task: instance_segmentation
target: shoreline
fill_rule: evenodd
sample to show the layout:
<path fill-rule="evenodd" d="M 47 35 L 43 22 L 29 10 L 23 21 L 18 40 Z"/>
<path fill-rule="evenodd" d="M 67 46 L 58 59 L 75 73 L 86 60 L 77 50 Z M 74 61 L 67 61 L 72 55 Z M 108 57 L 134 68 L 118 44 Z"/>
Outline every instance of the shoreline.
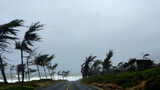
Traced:
<path fill-rule="evenodd" d="M 63 80 L 64 79 L 70 81 L 75 81 L 83 78 L 81 77 L 83 76 L 79 75 L 74 76 L 76 75 L 71 75 L 67 77 L 63 78 L 60 76 L 56 75 L 53 79 L 54 80 Z M 12 79 L 7 79 L 8 83 L 14 83 L 18 82 L 17 76 L 16 78 L 11 80 Z M 31 77 L 30 81 L 39 80 L 40 80 L 40 79 L 37 75 L 36 77 Z M 3 79 L 0 79 L 0 83 L 3 83 Z M 23 81 L 28 82 L 29 80 L 25 78 L 25 80 Z M 47 79 L 51 79 L 51 77 L 49 75 Z M 41 79 L 46 79 L 43 75 L 43 77 Z"/>

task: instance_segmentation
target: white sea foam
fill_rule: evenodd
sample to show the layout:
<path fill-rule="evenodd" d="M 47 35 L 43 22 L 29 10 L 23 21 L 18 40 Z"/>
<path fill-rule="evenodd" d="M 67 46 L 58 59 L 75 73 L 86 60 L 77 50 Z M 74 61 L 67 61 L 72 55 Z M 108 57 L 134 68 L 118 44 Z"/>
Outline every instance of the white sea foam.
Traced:
<path fill-rule="evenodd" d="M 75 81 L 81 79 L 83 77 L 80 75 L 71 75 L 67 77 L 64 78 L 60 76 L 56 75 L 55 75 L 53 79 L 56 80 L 61 80 L 59 79 L 63 80 L 64 79 L 70 81 Z M 18 80 L 16 76 L 11 80 L 12 79 L 8 79 L 6 80 L 10 83 L 18 82 Z M 29 80 L 39 80 L 39 77 L 37 76 L 33 77 Z M 43 76 L 42 79 L 46 79 L 47 78 Z M 0 78 L 0 82 L 3 82 L 2 78 L 1 80 Z M 26 81 L 28 81 L 28 79 L 23 80 Z M 49 75 L 48 78 L 49 79 L 50 79 Z"/>

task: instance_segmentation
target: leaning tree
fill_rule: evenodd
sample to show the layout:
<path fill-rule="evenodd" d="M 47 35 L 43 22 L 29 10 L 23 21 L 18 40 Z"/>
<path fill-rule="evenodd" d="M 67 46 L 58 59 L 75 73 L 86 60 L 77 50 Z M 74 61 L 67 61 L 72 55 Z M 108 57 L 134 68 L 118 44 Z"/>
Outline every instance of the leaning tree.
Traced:
<path fill-rule="evenodd" d="M 17 39 L 16 35 L 17 37 L 17 33 L 19 30 L 15 28 L 22 26 L 23 26 L 23 20 L 19 20 L 18 19 L 14 20 L 8 23 L 1 25 L 0 26 L 0 63 L 1 69 L 0 67 L 1 71 L 3 77 L 4 83 L 7 83 L 7 79 L 5 73 L 4 65 L 4 61 L 3 54 L 8 51 L 8 46 L 10 43 L 10 41 L 15 41 Z"/>
<path fill-rule="evenodd" d="M 38 66 L 41 66 L 43 68 L 45 75 L 45 76 L 47 80 L 47 75 L 46 70 L 47 64 L 48 66 L 50 62 L 51 64 L 51 61 L 54 57 L 54 55 L 49 56 L 48 54 L 42 54 L 44 55 L 39 54 L 35 59 L 34 62 L 37 66 L 37 70 L 39 72 L 39 76 L 40 76 L 39 67 Z"/>
<path fill-rule="evenodd" d="M 40 40 L 41 39 L 37 33 L 37 31 L 43 30 L 42 29 L 43 25 L 38 22 L 33 24 L 29 27 L 29 28 L 27 32 L 25 32 L 25 34 L 22 40 L 23 41 L 16 41 L 16 49 L 20 50 L 21 54 L 21 66 L 22 64 L 24 68 L 25 67 L 24 62 L 24 52 L 28 53 L 32 52 L 32 48 L 30 48 L 34 46 L 34 44 L 33 43 Z M 22 85 L 24 81 L 24 70 L 22 70 Z"/>
<path fill-rule="evenodd" d="M 30 81 L 30 74 L 32 70 L 31 70 L 29 66 L 34 64 L 33 63 L 32 61 L 33 59 L 36 55 L 36 49 L 38 48 L 34 49 L 30 52 L 29 53 L 27 57 L 26 55 L 26 69 L 27 69 L 26 73 L 29 81 Z"/>
<path fill-rule="evenodd" d="M 56 64 L 52 65 L 51 63 L 47 65 L 47 68 L 51 78 L 52 80 L 52 76 L 54 78 L 55 71 L 54 73 L 54 71 L 58 65 L 59 64 Z"/>
<path fill-rule="evenodd" d="M 88 58 L 87 56 L 85 61 L 81 66 L 81 71 L 83 78 L 89 78 L 87 77 L 91 76 L 91 69 L 90 64 L 93 60 L 94 62 L 94 59 L 97 57 L 95 56 L 89 56 Z"/>
<path fill-rule="evenodd" d="M 51 69 L 50 67 L 51 71 L 51 74 L 54 79 L 54 77 L 55 71 L 54 71 L 58 65 L 59 64 L 57 64 L 51 65 Z"/>
<path fill-rule="evenodd" d="M 110 60 L 113 56 L 113 51 L 111 49 L 108 54 L 107 52 L 106 58 L 104 59 L 103 66 L 103 73 L 104 73 L 108 72 L 110 68 L 112 65 Z"/>

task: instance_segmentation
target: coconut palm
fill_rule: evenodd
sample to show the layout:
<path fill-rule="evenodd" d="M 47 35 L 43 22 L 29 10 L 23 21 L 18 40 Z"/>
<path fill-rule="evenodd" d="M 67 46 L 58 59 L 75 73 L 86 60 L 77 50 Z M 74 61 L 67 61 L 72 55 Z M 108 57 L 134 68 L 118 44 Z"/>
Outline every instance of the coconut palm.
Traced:
<path fill-rule="evenodd" d="M 101 73 L 102 65 L 102 61 L 100 60 L 95 60 L 91 67 L 91 73 L 94 74 L 100 74 Z"/>
<path fill-rule="evenodd" d="M 62 71 L 62 76 L 64 80 L 68 75 L 69 75 L 70 71 Z"/>
<path fill-rule="evenodd" d="M 55 73 L 54 71 L 58 65 L 59 64 L 53 64 L 55 65 L 50 64 L 48 65 L 47 66 L 47 67 L 49 74 L 52 80 L 52 76 L 53 78 Z M 51 71 L 50 72 L 50 70 L 51 70 Z"/>
<path fill-rule="evenodd" d="M 59 77 L 59 79 L 64 78 L 62 77 L 63 75 L 61 71 L 60 71 L 57 72 L 57 73 Z"/>
<path fill-rule="evenodd" d="M 17 33 L 19 30 L 15 28 L 22 26 L 23 26 L 23 20 L 19 20 L 17 19 L 15 20 L 14 20 L 8 23 L 1 25 L 0 26 L 0 64 L 2 67 L 1 68 L 1 72 L 3 77 L 4 83 L 7 83 L 7 81 L 4 68 L 4 59 L 2 58 L 2 54 L 7 51 L 9 51 L 7 49 L 9 44 L 11 43 L 8 41 L 13 41 L 17 39 L 16 35 L 17 37 Z"/>
<path fill-rule="evenodd" d="M 48 54 L 43 54 L 45 55 L 38 54 L 40 55 L 36 57 L 35 60 L 35 64 L 36 64 L 42 67 L 44 71 L 46 79 L 47 79 L 46 66 L 50 64 L 51 61 L 54 57 L 54 55 L 49 56 Z"/>
<path fill-rule="evenodd" d="M 107 52 L 106 58 L 104 59 L 103 66 L 103 71 L 104 73 L 108 71 L 109 71 L 109 70 L 112 65 L 110 60 L 113 56 L 113 51 L 111 49 L 108 54 Z"/>
<path fill-rule="evenodd" d="M 39 67 L 41 63 L 40 58 L 39 60 L 37 56 L 34 61 L 35 66 L 36 65 L 39 77 L 41 80 L 41 75 Z"/>
<path fill-rule="evenodd" d="M 27 73 L 29 72 L 29 79 L 32 75 L 32 74 L 36 72 L 37 70 L 36 69 L 28 68 Z"/>
<path fill-rule="evenodd" d="M 54 77 L 55 71 L 54 71 L 58 65 L 59 64 L 56 64 L 52 65 L 50 69 L 51 69 L 52 73 L 51 74 L 54 79 Z"/>
<path fill-rule="evenodd" d="M 81 71 L 83 78 L 88 78 L 91 74 L 91 69 L 90 64 L 93 60 L 94 62 L 94 58 L 95 60 L 96 56 L 91 56 L 91 54 L 88 58 L 87 56 L 85 61 L 81 66 Z"/>
<path fill-rule="evenodd" d="M 33 24 L 29 27 L 28 31 L 25 33 L 25 34 L 22 40 L 23 41 L 20 41 L 16 42 L 16 49 L 20 50 L 21 54 L 21 64 L 24 65 L 24 58 L 23 60 L 24 56 L 24 54 L 23 56 L 24 52 L 29 53 L 32 51 L 32 48 L 30 48 L 34 46 L 33 43 L 40 40 L 40 38 L 37 34 L 36 32 L 42 30 L 43 25 L 42 25 L 38 22 Z M 22 84 L 24 81 L 24 70 L 22 70 Z"/>
<path fill-rule="evenodd" d="M 25 64 L 18 64 L 17 67 L 17 71 L 18 81 L 20 84 L 20 73 L 22 73 L 25 68 L 25 65 L 24 67 Z"/>
<path fill-rule="evenodd" d="M 29 53 L 28 57 L 27 55 L 26 58 L 26 66 L 27 72 L 26 70 L 28 79 L 30 82 L 30 70 L 29 65 L 30 65 L 34 64 L 31 62 L 31 58 L 32 60 L 33 58 L 36 54 L 36 49 L 35 49 L 30 52 Z"/>
<path fill-rule="evenodd" d="M 11 65 L 10 68 L 10 76 L 11 82 L 13 79 L 13 73 L 12 73 L 15 67 L 15 65 Z"/>
<path fill-rule="evenodd" d="M 49 74 L 51 79 L 52 79 L 51 70 L 50 72 L 51 68 L 51 64 L 49 64 L 47 65 L 48 73 Z"/>

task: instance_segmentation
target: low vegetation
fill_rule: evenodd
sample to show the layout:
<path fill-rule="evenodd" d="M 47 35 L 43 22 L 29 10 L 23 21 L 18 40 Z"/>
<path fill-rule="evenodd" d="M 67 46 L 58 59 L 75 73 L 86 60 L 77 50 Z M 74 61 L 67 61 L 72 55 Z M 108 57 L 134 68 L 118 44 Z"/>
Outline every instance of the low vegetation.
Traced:
<path fill-rule="evenodd" d="M 36 80 L 28 82 L 24 82 L 23 86 L 19 83 L 12 83 L 8 84 L 0 83 L 0 90 L 37 90 L 39 88 L 48 86 L 58 82 L 60 82 L 60 80 L 58 81 L 51 80 L 47 79 L 43 80 Z"/>
<path fill-rule="evenodd" d="M 138 88 L 138 90 L 156 90 L 160 90 L 160 67 L 159 66 L 155 67 L 154 68 L 142 71 L 130 72 L 123 72 L 111 74 L 98 75 L 92 76 L 86 79 L 86 78 L 81 81 L 88 84 L 92 84 L 102 88 L 104 88 L 106 84 L 108 87 L 109 85 L 115 87 L 119 88 L 119 87 L 124 89 L 133 90 L 137 90 L 136 88 Z M 107 90 L 109 90 L 108 88 Z"/>
<path fill-rule="evenodd" d="M 81 65 L 81 72 L 83 77 L 82 82 L 96 86 L 105 90 L 160 90 L 160 64 L 154 63 L 155 60 L 152 60 L 149 56 L 151 55 L 147 53 L 143 55 L 144 56 L 140 59 L 134 58 L 129 59 L 128 62 L 120 62 L 117 66 L 113 66 L 112 63 L 112 59 L 113 55 L 114 55 L 112 50 L 110 50 L 109 53 L 107 53 L 105 58 L 103 59 L 96 59 L 96 56 L 90 56 L 85 58 L 85 62 Z"/>

